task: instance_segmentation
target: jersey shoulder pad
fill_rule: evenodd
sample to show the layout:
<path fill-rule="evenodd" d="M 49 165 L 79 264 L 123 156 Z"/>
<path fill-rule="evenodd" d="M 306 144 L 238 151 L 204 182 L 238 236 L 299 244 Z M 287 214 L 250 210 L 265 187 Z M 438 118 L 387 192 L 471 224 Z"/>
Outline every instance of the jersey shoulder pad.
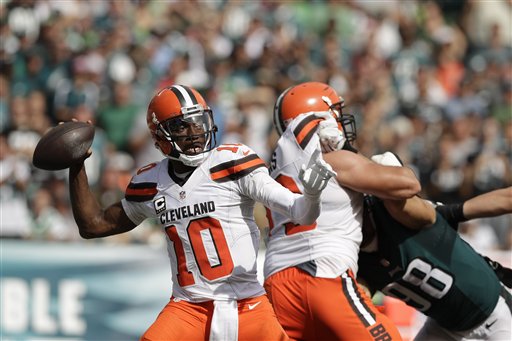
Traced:
<path fill-rule="evenodd" d="M 315 135 L 317 130 L 318 123 L 322 121 L 322 118 L 317 117 L 314 113 L 306 113 L 298 116 L 291 122 L 287 129 L 292 134 L 294 138 L 297 142 L 301 149 L 305 149 L 308 144 Z"/>
<path fill-rule="evenodd" d="M 158 163 L 152 163 L 147 165 L 140 168 L 137 172 L 131 179 L 125 191 L 125 198 L 127 201 L 142 202 L 152 200 L 158 192 L 157 187 L 158 172 L 162 166 L 164 162 L 162 161 Z"/>
<path fill-rule="evenodd" d="M 224 182 L 237 180 L 257 169 L 262 167 L 266 168 L 265 162 L 249 147 L 243 144 L 223 144 L 216 148 L 213 152 L 209 170 L 211 179 L 217 182 Z"/>

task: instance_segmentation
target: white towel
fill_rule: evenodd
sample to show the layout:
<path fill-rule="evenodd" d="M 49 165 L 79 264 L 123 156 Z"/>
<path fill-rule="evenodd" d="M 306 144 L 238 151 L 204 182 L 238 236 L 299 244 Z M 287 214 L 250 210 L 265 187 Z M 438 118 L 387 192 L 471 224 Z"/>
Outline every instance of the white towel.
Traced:
<path fill-rule="evenodd" d="M 214 310 L 211 323 L 209 341 L 234 341 L 238 340 L 238 302 L 235 300 L 221 301 L 214 300 Z"/>

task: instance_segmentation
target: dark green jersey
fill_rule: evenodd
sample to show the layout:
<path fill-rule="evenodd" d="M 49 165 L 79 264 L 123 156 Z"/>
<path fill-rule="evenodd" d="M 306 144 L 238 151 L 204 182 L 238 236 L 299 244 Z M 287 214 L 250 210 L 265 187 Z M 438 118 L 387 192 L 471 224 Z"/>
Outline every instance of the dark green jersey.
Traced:
<path fill-rule="evenodd" d="M 401 300 L 434 319 L 445 328 L 456 331 L 469 329 L 484 321 L 495 308 L 500 294 L 501 286 L 498 278 L 482 257 L 453 230 L 438 212 L 434 226 L 417 231 L 406 228 L 392 218 L 379 200 L 372 198 L 373 219 L 377 228 L 378 251 L 373 253 L 360 252 L 358 276 L 366 280 L 370 287 Z"/>

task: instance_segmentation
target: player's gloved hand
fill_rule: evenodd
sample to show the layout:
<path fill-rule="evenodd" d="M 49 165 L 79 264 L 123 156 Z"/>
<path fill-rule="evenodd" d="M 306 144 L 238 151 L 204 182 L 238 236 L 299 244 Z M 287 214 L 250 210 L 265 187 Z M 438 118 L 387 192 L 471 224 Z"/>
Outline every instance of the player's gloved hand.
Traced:
<path fill-rule="evenodd" d="M 299 174 L 299 178 L 304 188 L 304 194 L 311 196 L 319 196 L 324 188 L 326 187 L 328 182 L 330 178 L 336 175 L 336 173 L 329 164 L 327 164 L 321 157 L 320 150 L 315 150 L 310 159 L 307 166 L 303 164 Z"/>
<path fill-rule="evenodd" d="M 388 151 L 382 154 L 372 155 L 371 160 L 379 164 L 387 166 L 393 166 L 402 167 L 403 163 L 397 155 L 392 152 Z"/>
<path fill-rule="evenodd" d="M 317 133 L 319 137 L 321 145 L 321 149 L 323 153 L 326 153 L 334 151 L 341 150 L 346 142 L 346 139 L 342 131 L 339 129 L 338 124 L 330 112 L 319 112 L 314 115 L 325 119 L 319 123 Z"/>

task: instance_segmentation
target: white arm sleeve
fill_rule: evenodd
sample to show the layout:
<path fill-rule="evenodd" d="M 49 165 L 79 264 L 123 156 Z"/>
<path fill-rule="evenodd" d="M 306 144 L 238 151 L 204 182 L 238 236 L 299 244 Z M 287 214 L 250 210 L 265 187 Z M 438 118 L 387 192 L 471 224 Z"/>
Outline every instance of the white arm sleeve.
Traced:
<path fill-rule="evenodd" d="M 320 196 L 310 196 L 293 193 L 289 190 L 277 182 L 268 174 L 267 170 L 259 169 L 240 179 L 241 192 L 256 201 L 260 202 L 269 209 L 276 211 L 288 217 L 296 224 L 307 225 L 314 223 L 319 216 L 321 207 Z"/>
<path fill-rule="evenodd" d="M 128 217 L 134 224 L 138 225 L 144 221 L 147 217 L 150 217 L 147 212 L 147 207 L 143 204 L 145 203 L 140 203 L 128 201 L 127 200 L 123 198 L 121 201 L 123 209 Z"/>

